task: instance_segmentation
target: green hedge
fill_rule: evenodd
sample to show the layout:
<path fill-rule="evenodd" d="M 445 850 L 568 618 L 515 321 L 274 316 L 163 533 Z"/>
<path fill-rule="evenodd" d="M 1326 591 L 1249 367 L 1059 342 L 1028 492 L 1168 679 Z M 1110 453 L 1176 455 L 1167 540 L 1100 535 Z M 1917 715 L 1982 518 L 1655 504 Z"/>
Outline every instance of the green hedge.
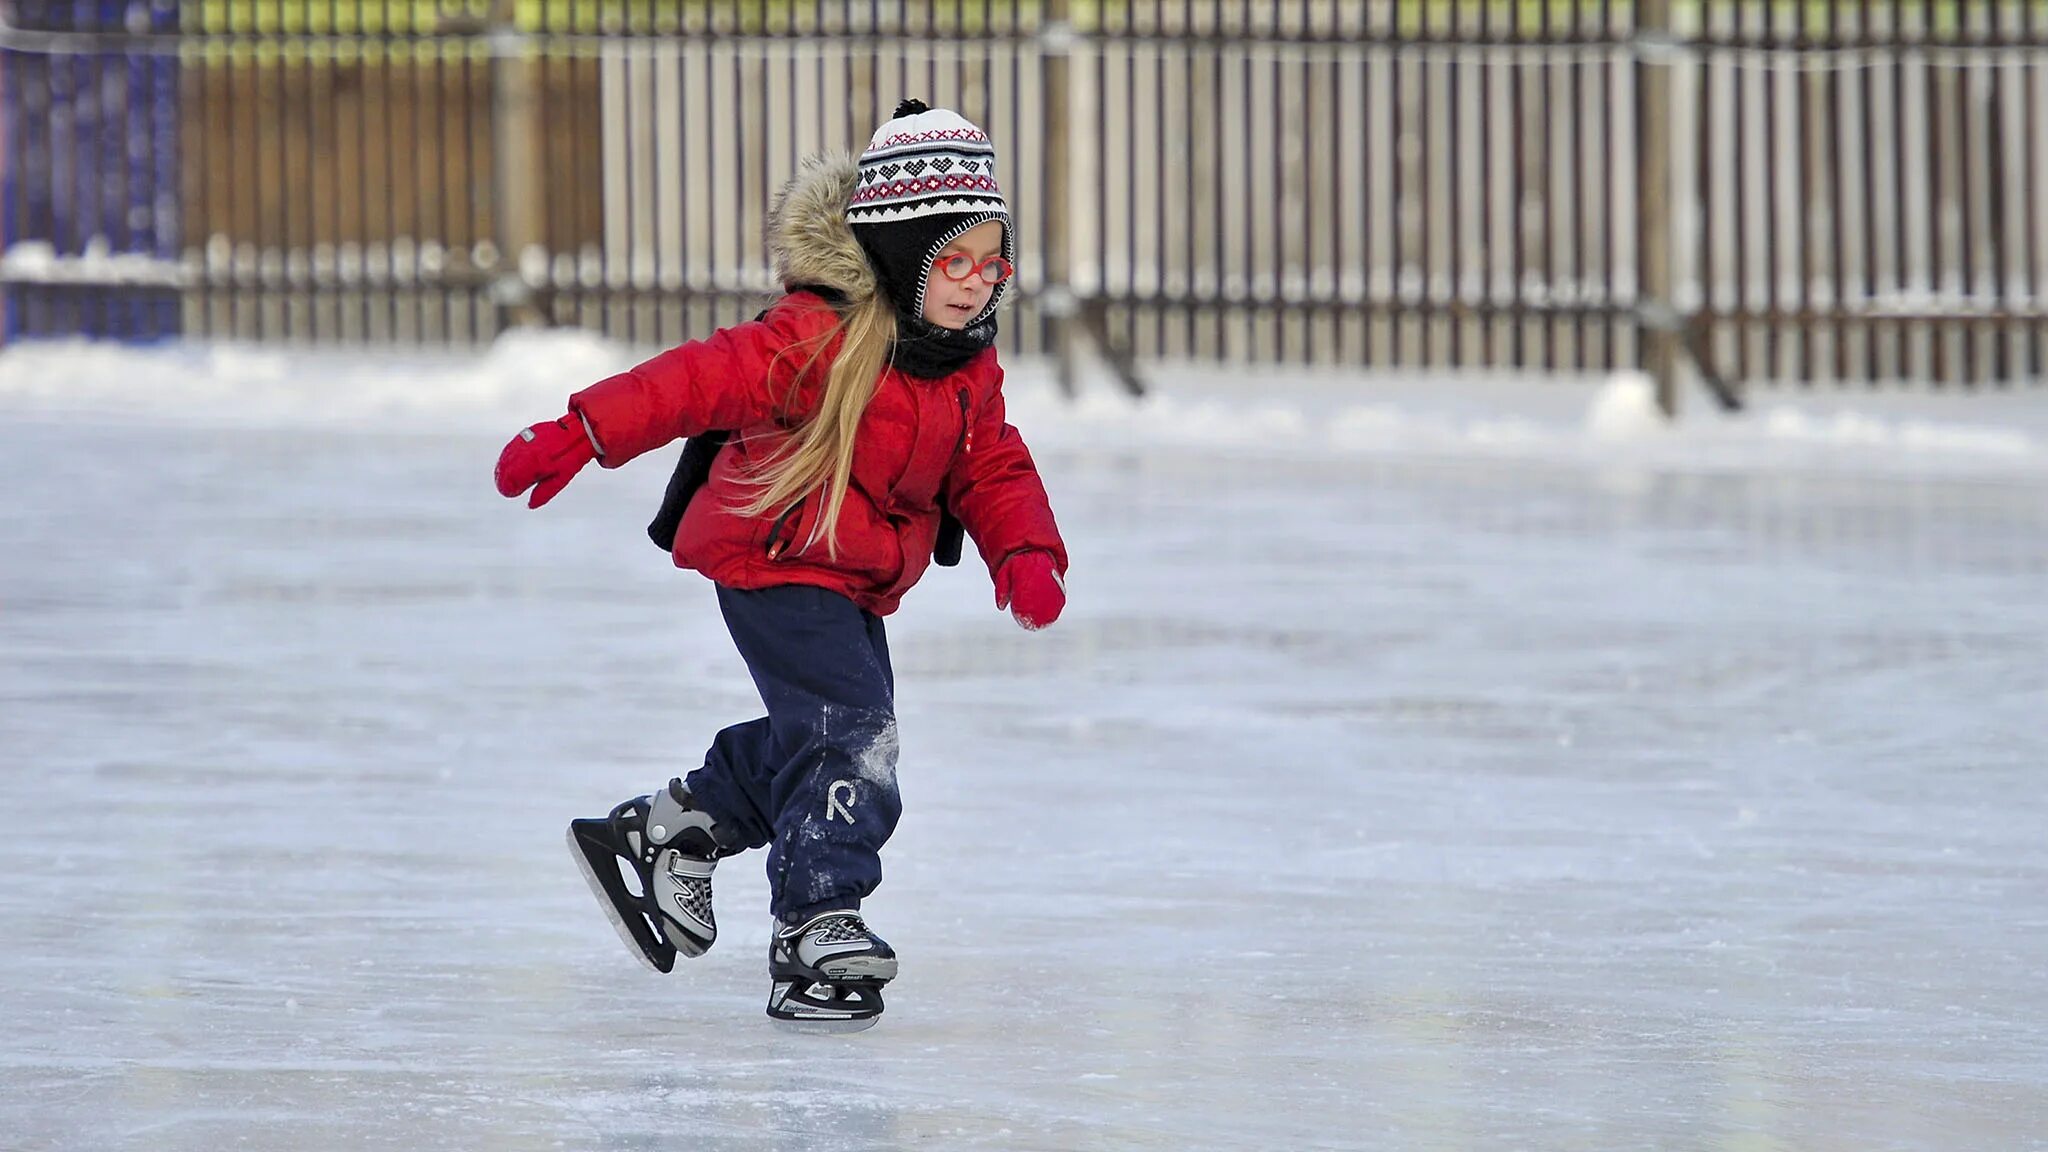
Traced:
<path fill-rule="evenodd" d="M 631 31 L 661 33 L 714 27 L 723 32 L 778 31 L 812 23 L 820 9 L 832 15 L 844 10 L 840 4 L 796 0 L 515 0 L 516 21 L 523 30 L 582 33 Z M 473 24 L 489 19 L 491 0 L 202 0 L 187 11 L 187 31 L 336 34 L 433 33 L 450 17 Z M 1553 30 L 1573 26 L 1592 28 L 1604 13 L 1625 24 L 1635 6 L 1634 0 L 1397 0 L 1395 28 L 1405 34 L 1472 25 L 1485 15 L 1495 32 L 1539 33 L 1548 19 Z M 992 22 L 997 28 L 1036 27 L 1042 18 L 1044 0 L 884 0 L 881 9 L 898 12 L 913 30 L 929 26 L 948 33 L 976 33 Z M 1740 7 L 1747 19 L 1768 8 L 1775 28 L 1785 28 L 1802 15 L 1808 33 L 1825 34 L 1833 12 L 1853 19 L 1865 6 L 1851 0 L 1671 0 L 1700 14 L 1709 6 Z M 2007 7 L 2009 0 L 1917 0 L 1897 10 L 1923 20 L 1931 10 L 1933 33 L 1944 36 L 1962 30 L 1965 10 L 2002 7 L 2009 15 L 2030 7 L 2038 22 L 2048 21 L 2048 0 L 2027 0 Z M 1135 16 L 1140 28 L 1152 25 L 1150 0 L 1069 0 L 1070 17 L 1078 27 L 1122 26 Z M 1218 10 L 1263 25 L 1276 8 L 1299 20 L 1299 0 L 1271 0 L 1273 7 L 1236 0 L 1196 0 L 1194 8 L 1206 22 Z M 1180 0 L 1167 0 L 1157 11 L 1174 18 L 1184 9 Z M 1369 5 L 1376 22 L 1382 18 L 1383 4 Z M 1337 0 L 1347 8 L 1367 0 Z M 866 5 L 855 4 L 855 17 L 864 16 Z"/>

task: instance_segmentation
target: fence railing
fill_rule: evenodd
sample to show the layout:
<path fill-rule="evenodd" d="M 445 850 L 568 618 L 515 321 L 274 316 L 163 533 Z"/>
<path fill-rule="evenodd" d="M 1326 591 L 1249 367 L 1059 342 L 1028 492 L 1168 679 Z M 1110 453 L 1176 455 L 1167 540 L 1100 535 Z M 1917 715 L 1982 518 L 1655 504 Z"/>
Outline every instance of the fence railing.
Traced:
<path fill-rule="evenodd" d="M 759 240 L 768 196 L 807 151 L 858 148 L 885 109 L 908 94 L 960 109 L 995 135 L 1021 244 L 1020 294 L 1004 330 L 1013 350 L 1069 356 L 1078 338 L 1138 356 L 1576 371 L 1648 367 L 1671 389 L 1694 361 L 1717 381 L 2038 381 L 2048 345 L 2048 0 L 1275 0 L 950 0 L 253 0 L 0 3 L 0 100 L 5 110 L 4 284 L 7 334 L 443 342 L 485 341 L 515 322 L 576 325 L 647 343 L 675 342 L 747 314 L 772 287 Z"/>

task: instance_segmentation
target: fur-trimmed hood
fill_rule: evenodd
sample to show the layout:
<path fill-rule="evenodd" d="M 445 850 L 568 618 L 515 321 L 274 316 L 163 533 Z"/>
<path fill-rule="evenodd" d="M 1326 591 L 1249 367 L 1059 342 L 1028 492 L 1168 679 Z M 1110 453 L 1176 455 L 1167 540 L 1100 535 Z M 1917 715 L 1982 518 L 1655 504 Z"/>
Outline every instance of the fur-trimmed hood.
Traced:
<path fill-rule="evenodd" d="M 788 290 L 804 286 L 821 286 L 835 290 L 854 303 L 878 292 L 877 274 L 844 217 L 857 181 L 858 168 L 854 158 L 843 153 L 829 152 L 806 157 L 772 201 L 767 223 L 767 247 L 778 281 Z"/>

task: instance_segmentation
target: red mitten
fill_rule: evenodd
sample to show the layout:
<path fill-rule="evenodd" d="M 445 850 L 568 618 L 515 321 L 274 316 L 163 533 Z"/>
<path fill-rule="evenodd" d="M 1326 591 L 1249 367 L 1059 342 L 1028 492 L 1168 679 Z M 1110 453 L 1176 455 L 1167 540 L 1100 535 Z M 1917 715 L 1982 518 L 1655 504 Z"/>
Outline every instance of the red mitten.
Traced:
<path fill-rule="evenodd" d="M 1009 556 L 998 569 L 995 580 L 996 604 L 999 609 L 1007 608 L 1020 626 L 1028 630 L 1039 630 L 1054 623 L 1060 615 L 1066 601 L 1063 576 L 1055 570 L 1052 554 L 1041 551 L 1024 551 Z"/>
<path fill-rule="evenodd" d="M 571 413 L 549 424 L 540 424 L 525 429 L 510 441 L 501 454 L 495 470 L 496 486 L 502 495 L 515 498 L 532 486 L 533 492 L 528 507 L 537 509 L 558 494 L 581 468 L 597 457 L 596 453 L 580 417 Z"/>

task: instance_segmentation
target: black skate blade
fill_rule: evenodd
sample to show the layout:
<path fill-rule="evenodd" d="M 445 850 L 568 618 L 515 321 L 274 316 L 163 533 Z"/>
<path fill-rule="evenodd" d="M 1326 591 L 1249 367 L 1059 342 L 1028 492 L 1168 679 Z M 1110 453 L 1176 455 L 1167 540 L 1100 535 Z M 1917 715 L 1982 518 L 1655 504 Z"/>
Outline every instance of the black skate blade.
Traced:
<path fill-rule="evenodd" d="M 673 971 L 676 949 L 655 934 L 640 909 L 642 902 L 626 888 L 618 872 L 618 856 L 610 845 L 608 820 L 578 820 L 570 821 L 566 838 L 573 858 L 598 902 L 621 939 L 640 962 L 654 972 L 666 974 Z"/>
<path fill-rule="evenodd" d="M 839 985 L 811 984 L 798 981 L 777 981 L 771 990 L 767 1013 L 779 1027 L 787 1031 L 817 1033 L 848 1033 L 866 1030 L 877 1024 L 884 1009 L 880 983 L 854 982 Z"/>

